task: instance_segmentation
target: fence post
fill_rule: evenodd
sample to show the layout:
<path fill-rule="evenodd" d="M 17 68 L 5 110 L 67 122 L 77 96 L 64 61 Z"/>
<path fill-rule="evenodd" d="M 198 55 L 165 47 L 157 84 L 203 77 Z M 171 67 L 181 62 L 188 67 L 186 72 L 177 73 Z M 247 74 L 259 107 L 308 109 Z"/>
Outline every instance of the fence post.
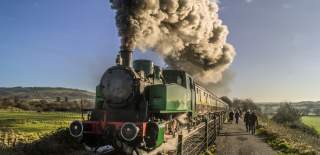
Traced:
<path fill-rule="evenodd" d="M 218 133 L 220 133 L 221 127 L 221 115 L 222 114 L 218 113 Z"/>
<path fill-rule="evenodd" d="M 178 138 L 177 153 L 177 155 L 183 155 L 183 147 L 182 149 L 183 145 L 183 137 L 182 133 L 179 133 Z"/>
<path fill-rule="evenodd" d="M 218 115 L 220 115 L 220 129 L 221 131 L 222 127 L 223 121 L 222 123 L 223 117 L 222 112 Z"/>
<path fill-rule="evenodd" d="M 217 131 L 216 118 L 216 113 L 214 113 L 214 118 L 213 116 L 214 123 L 213 121 L 214 129 L 214 138 L 215 140 L 217 135 Z"/>
<path fill-rule="evenodd" d="M 15 137 L 13 141 L 13 142 L 12 146 L 15 147 L 16 146 L 16 142 L 17 138 Z"/>
<path fill-rule="evenodd" d="M 219 124 L 220 122 L 219 127 L 220 127 L 219 130 L 223 129 L 222 128 L 222 113 L 220 113 L 219 116 L 219 121 L 220 119 Z"/>
<path fill-rule="evenodd" d="M 206 138 L 205 145 L 205 149 L 207 152 L 209 145 L 208 132 L 208 120 L 209 119 L 205 118 L 205 140 Z"/>
<path fill-rule="evenodd" d="M 221 131 L 223 128 L 224 120 L 223 119 L 224 115 L 222 111 L 220 115 L 221 115 Z"/>

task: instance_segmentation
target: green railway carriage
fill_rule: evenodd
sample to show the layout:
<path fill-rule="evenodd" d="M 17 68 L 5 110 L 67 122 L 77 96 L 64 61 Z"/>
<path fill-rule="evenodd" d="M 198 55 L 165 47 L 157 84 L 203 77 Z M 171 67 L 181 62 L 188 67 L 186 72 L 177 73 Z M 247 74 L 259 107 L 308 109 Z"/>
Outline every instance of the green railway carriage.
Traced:
<path fill-rule="evenodd" d="M 180 70 L 166 69 L 162 70 L 159 66 L 154 65 L 152 61 L 148 60 L 137 60 L 131 65 L 131 51 L 121 51 L 116 65 L 106 70 L 101 79 L 96 91 L 96 105 L 91 114 L 89 120 L 75 121 L 70 125 L 70 131 L 71 135 L 79 139 L 88 148 L 96 148 L 111 144 L 118 149 L 123 149 L 123 145 L 135 148 L 141 148 L 152 149 L 157 147 L 163 143 L 166 134 L 173 134 L 177 132 L 186 125 L 192 125 L 194 121 L 215 112 L 224 111 L 229 107 L 213 93 L 195 82 L 192 76 L 185 71 Z"/>

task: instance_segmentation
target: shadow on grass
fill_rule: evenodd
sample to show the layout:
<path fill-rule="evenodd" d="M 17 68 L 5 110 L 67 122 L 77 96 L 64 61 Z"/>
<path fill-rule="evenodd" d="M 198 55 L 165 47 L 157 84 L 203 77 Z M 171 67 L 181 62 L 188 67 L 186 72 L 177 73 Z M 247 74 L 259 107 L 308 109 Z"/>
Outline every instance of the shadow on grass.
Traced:
<path fill-rule="evenodd" d="M 84 155 L 88 154 L 83 149 L 82 145 L 78 143 L 69 135 L 69 131 L 65 128 L 62 128 L 50 134 L 48 134 L 44 136 L 40 139 L 31 143 L 27 144 L 22 144 L 20 143 L 15 146 L 16 147 L 6 148 L 0 144 L 0 154 L 17 155 L 58 155 L 56 154 L 63 155 L 70 155 L 74 154 Z"/>

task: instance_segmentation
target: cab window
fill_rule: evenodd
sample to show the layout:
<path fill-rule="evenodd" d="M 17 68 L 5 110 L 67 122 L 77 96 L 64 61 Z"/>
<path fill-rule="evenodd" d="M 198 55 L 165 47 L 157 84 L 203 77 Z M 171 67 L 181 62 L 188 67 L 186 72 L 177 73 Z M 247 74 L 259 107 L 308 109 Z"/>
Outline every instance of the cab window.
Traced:
<path fill-rule="evenodd" d="M 186 79 L 183 73 L 182 73 L 178 71 L 172 70 L 166 70 L 162 73 L 164 73 L 164 79 L 166 84 L 168 84 L 175 83 L 184 87 L 186 87 Z"/>

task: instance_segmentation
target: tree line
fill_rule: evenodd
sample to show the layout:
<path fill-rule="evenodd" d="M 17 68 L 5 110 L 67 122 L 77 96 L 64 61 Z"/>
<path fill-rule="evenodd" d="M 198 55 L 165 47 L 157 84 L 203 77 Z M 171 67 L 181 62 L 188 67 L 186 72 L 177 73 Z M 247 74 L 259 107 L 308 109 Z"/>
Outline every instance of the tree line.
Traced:
<path fill-rule="evenodd" d="M 58 97 L 57 96 L 55 100 L 41 99 L 29 99 L 21 98 L 18 96 L 12 96 L 14 97 L 10 97 L 0 98 L 0 108 L 14 107 L 17 108 L 24 110 L 39 111 L 79 111 L 82 109 L 80 108 L 87 109 L 92 108 L 93 104 L 88 100 L 87 99 L 69 100 L 69 97 Z"/>

